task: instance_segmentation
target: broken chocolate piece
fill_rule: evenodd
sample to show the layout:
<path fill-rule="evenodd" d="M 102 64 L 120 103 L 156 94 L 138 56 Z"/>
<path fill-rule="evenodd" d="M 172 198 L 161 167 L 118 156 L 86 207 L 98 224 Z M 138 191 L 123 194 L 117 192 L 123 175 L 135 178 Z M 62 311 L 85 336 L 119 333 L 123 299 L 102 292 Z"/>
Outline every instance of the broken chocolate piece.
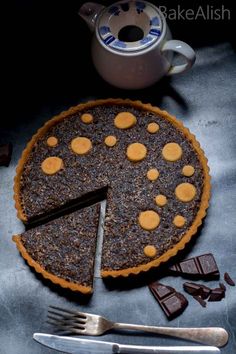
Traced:
<path fill-rule="evenodd" d="M 222 290 L 226 291 L 226 288 L 224 284 L 220 282 L 219 285 L 219 286 Z"/>
<path fill-rule="evenodd" d="M 192 276 L 198 278 L 218 278 L 219 276 L 219 271 L 215 260 L 212 254 L 210 253 L 206 254 L 184 260 L 169 267 L 169 270 L 174 273 L 186 276 Z"/>
<path fill-rule="evenodd" d="M 201 306 L 205 308 L 207 303 L 205 302 L 207 301 L 203 300 L 201 296 L 195 295 L 194 294 L 193 298 L 198 301 L 201 305 Z"/>
<path fill-rule="evenodd" d="M 185 291 L 191 295 L 195 295 L 195 296 L 200 294 L 201 290 L 201 286 L 197 284 L 188 282 L 187 282 L 183 284 L 183 287 Z"/>
<path fill-rule="evenodd" d="M 0 146 L 0 166 L 4 166 L 8 167 L 10 163 L 12 152 L 12 145 L 13 144 L 9 143 Z"/>
<path fill-rule="evenodd" d="M 154 282 L 149 285 L 149 288 L 157 301 L 161 307 L 168 319 L 172 319 L 176 317 L 182 313 L 184 311 L 188 304 L 188 302 L 184 295 L 178 292 L 173 288 L 169 286 L 167 286 L 158 282 Z"/>
<path fill-rule="evenodd" d="M 200 295 L 202 299 L 207 299 L 211 292 L 211 289 L 210 288 L 206 286 L 201 284 L 201 291 Z"/>
<path fill-rule="evenodd" d="M 212 302 L 215 301 L 221 301 L 225 296 L 225 291 L 221 288 L 214 288 L 216 289 L 212 289 L 208 301 Z"/>
<path fill-rule="evenodd" d="M 212 290 L 208 287 L 202 284 L 198 284 L 189 282 L 187 282 L 183 284 L 184 290 L 188 293 L 193 296 L 199 296 L 203 299 L 206 299 L 209 295 L 211 291 Z"/>
<path fill-rule="evenodd" d="M 224 274 L 224 279 L 227 283 L 228 284 L 231 286 L 235 286 L 235 283 L 232 279 L 227 272 Z"/>

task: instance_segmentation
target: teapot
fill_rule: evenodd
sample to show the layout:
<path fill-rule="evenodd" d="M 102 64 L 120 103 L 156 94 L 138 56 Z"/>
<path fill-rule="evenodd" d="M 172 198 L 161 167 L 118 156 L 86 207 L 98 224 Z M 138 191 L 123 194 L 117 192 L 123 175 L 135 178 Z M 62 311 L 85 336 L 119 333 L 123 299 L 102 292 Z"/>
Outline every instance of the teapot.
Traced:
<path fill-rule="evenodd" d="M 154 5 L 145 1 L 123 0 L 106 7 L 100 4 L 90 2 L 86 3 L 80 8 L 79 13 L 80 17 L 84 20 L 92 32 L 94 32 L 92 40 L 92 57 L 95 67 L 102 78 L 112 85 L 124 89 L 139 89 L 147 87 L 153 84 L 166 75 L 172 75 L 182 73 L 191 68 L 195 61 L 196 56 L 194 51 L 189 45 L 182 41 L 173 39 L 165 18 L 161 11 Z M 174 53 L 176 53 L 184 58 L 184 63 L 179 65 L 172 64 Z"/>

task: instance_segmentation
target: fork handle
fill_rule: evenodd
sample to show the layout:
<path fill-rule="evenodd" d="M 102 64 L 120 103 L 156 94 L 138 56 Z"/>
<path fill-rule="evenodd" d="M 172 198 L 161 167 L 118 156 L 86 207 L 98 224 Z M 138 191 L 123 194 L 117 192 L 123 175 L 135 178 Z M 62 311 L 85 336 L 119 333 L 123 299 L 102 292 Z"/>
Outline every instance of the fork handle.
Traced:
<path fill-rule="evenodd" d="M 117 329 L 138 330 L 146 332 L 153 333 L 175 337 L 189 340 L 213 346 L 220 347 L 224 346 L 228 341 L 228 334 L 226 330 L 222 328 L 218 327 L 194 328 L 189 328 L 167 327 L 162 327 L 139 325 L 135 325 L 123 323 L 114 323 L 113 329 Z"/>

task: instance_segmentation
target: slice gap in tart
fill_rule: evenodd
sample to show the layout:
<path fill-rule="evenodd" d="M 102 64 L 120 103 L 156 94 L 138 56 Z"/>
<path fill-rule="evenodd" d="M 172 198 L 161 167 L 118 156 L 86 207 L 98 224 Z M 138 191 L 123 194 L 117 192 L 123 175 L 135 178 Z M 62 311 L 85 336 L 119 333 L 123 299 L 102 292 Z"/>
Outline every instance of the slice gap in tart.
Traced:
<path fill-rule="evenodd" d="M 97 238 L 96 252 L 95 257 L 94 274 L 94 278 L 101 278 L 101 268 L 102 256 L 102 252 L 104 237 L 104 225 L 106 212 L 107 204 L 107 199 L 105 199 L 100 202 L 100 214 L 98 227 Z"/>
<path fill-rule="evenodd" d="M 107 195 L 107 186 L 106 186 L 92 192 L 86 193 L 80 198 L 73 199 L 58 207 L 54 209 L 49 212 L 46 212 L 42 214 L 37 215 L 24 222 L 26 230 L 28 230 L 34 227 L 42 225 L 66 215 L 71 214 L 75 212 L 89 207 L 101 202 L 105 200 Z"/>
<path fill-rule="evenodd" d="M 17 245 L 17 247 L 23 257 L 28 263 L 32 267 L 45 278 L 49 279 L 54 283 L 66 288 L 86 294 L 91 294 L 93 290 L 94 262 L 96 249 L 100 204 L 96 204 L 91 206 L 53 220 L 45 224 L 33 228 L 19 235 L 14 235 L 13 240 Z"/>

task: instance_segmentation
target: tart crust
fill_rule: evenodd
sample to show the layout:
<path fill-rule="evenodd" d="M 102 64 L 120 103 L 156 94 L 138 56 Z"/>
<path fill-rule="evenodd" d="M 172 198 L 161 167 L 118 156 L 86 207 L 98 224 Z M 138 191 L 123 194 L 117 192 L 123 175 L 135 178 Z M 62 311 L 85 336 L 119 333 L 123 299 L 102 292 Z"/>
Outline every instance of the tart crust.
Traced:
<path fill-rule="evenodd" d="M 28 221 L 24 211 L 24 207 L 20 195 L 20 182 L 25 163 L 36 141 L 45 134 L 47 130 L 69 116 L 78 112 L 84 110 L 100 105 L 130 105 L 138 109 L 149 111 L 161 116 L 168 121 L 184 134 L 187 140 L 190 141 L 197 155 L 202 167 L 204 180 L 203 185 L 201 200 L 197 214 L 191 226 L 178 243 L 158 258 L 145 264 L 130 268 L 119 270 L 101 270 L 102 277 L 114 277 L 122 276 L 126 277 L 132 274 L 137 274 L 141 272 L 146 271 L 154 267 L 158 267 L 162 263 L 166 262 L 172 257 L 176 255 L 178 251 L 183 250 L 186 244 L 191 240 L 192 236 L 196 234 L 197 230 L 206 214 L 206 211 L 209 205 L 210 193 L 210 179 L 208 161 L 204 154 L 204 153 L 194 135 L 184 126 L 182 122 L 178 120 L 167 112 L 160 109 L 149 104 L 144 104 L 140 101 L 134 101 L 127 99 L 102 99 L 81 104 L 61 113 L 44 124 L 32 138 L 23 152 L 18 164 L 14 181 L 14 197 L 18 218 L 24 222 Z M 34 269 L 45 277 L 62 286 L 85 293 L 91 292 L 91 289 L 73 283 L 67 282 L 50 274 L 41 268 L 27 253 L 17 236 L 13 236 L 13 240 L 17 243 L 17 246 L 22 255 Z"/>
<path fill-rule="evenodd" d="M 41 274 L 44 278 L 48 279 L 51 281 L 55 284 L 59 285 L 64 288 L 68 288 L 72 290 L 72 291 L 76 291 L 85 294 L 91 294 L 93 291 L 91 287 L 82 285 L 75 283 L 67 281 L 48 272 L 41 266 L 35 261 L 34 261 L 25 248 L 21 241 L 21 236 L 19 235 L 15 235 L 11 238 L 16 244 L 18 249 L 22 256 L 32 268 L 34 268 L 36 272 Z"/>

